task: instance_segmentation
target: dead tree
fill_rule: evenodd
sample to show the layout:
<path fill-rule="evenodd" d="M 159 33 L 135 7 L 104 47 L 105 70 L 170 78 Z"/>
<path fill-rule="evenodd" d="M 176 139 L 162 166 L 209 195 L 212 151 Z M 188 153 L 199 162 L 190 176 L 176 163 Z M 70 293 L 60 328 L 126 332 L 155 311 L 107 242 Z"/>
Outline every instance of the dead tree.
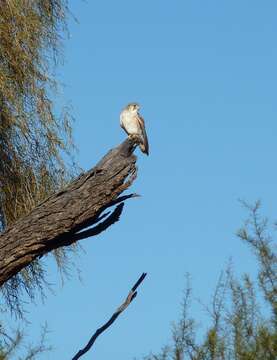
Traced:
<path fill-rule="evenodd" d="M 70 245 L 82 239 L 99 234 L 119 219 L 122 212 L 125 200 L 134 196 L 136 194 L 121 195 L 132 183 L 136 176 L 136 157 L 132 154 L 136 145 L 133 140 L 126 139 L 122 144 L 107 153 L 94 168 L 83 174 L 61 191 L 53 195 L 31 211 L 28 215 L 22 218 L 0 235 L 0 286 L 37 258 L 57 248 Z M 105 211 L 112 206 L 116 206 L 113 211 Z"/>

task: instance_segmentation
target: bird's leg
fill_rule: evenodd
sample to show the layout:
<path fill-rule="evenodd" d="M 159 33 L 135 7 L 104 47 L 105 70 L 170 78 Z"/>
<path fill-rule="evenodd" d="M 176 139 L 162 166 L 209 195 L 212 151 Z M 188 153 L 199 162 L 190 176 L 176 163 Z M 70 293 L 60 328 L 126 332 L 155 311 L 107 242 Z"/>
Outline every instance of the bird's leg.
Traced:
<path fill-rule="evenodd" d="M 129 136 L 130 140 L 131 140 L 137 144 L 140 144 L 142 141 L 140 136 L 136 134 L 130 134 Z"/>

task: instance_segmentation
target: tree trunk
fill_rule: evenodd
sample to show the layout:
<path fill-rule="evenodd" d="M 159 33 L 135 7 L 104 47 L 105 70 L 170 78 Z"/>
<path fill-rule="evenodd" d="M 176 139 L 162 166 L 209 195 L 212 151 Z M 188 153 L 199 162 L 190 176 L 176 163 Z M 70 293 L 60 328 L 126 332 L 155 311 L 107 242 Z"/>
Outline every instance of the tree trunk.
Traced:
<path fill-rule="evenodd" d="M 15 224 L 0 235 L 0 286 L 34 260 L 57 248 L 70 245 L 77 241 L 99 233 L 118 220 L 123 208 L 123 201 L 133 196 L 132 194 L 119 197 L 119 195 L 131 185 L 136 176 L 136 158 L 133 154 L 135 142 L 127 138 L 121 145 L 107 153 L 95 167 L 79 177 L 61 191 L 51 196 L 35 208 L 26 216 L 18 220 Z M 104 210 L 117 204 L 116 209 L 111 213 L 102 214 Z M 92 229 L 81 231 L 91 225 L 95 225 Z"/>

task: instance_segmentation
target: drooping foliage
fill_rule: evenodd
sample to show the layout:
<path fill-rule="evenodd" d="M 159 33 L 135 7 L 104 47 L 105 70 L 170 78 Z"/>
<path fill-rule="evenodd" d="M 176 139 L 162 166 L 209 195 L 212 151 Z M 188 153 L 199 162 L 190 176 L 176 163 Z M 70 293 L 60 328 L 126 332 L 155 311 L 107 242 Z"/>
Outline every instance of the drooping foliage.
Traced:
<path fill-rule="evenodd" d="M 66 33 L 66 16 L 68 12 L 67 0 L 0 0 L 0 7 L 0 231 L 4 231 L 7 226 L 11 226 L 19 218 L 25 215 L 44 199 L 61 187 L 72 177 L 74 170 L 71 154 L 73 147 L 71 135 L 71 118 L 66 108 L 60 110 L 61 115 L 56 115 L 56 106 L 53 102 L 53 95 L 57 90 L 57 84 L 54 78 L 55 72 L 55 67 L 62 58 L 61 49 L 62 36 Z M 18 292 L 24 288 L 32 297 L 34 287 L 42 284 L 44 277 L 41 263 L 37 261 L 10 281 L 2 290 L 11 308 L 18 306 Z M 59 262 L 63 257 L 64 253 L 60 251 L 55 257 Z"/>
<path fill-rule="evenodd" d="M 238 237 L 249 246 L 256 256 L 259 266 L 257 281 L 252 281 L 249 275 L 245 274 L 241 280 L 236 279 L 231 265 L 221 274 L 210 306 L 205 307 L 208 313 L 210 324 L 203 335 L 199 335 L 200 329 L 197 319 L 190 317 L 190 306 L 193 299 L 191 286 L 188 280 L 185 292 L 180 320 L 173 325 L 171 343 L 163 348 L 160 353 L 147 356 L 143 360 L 269 360 L 277 360 L 277 255 L 276 246 L 268 232 L 267 220 L 260 217 L 259 212 L 259 202 L 253 207 L 248 207 L 250 216 L 246 224 L 238 233 Z"/>
<path fill-rule="evenodd" d="M 71 135 L 70 123 L 67 115 L 57 118 L 54 113 L 52 100 L 49 93 L 56 85 L 51 73 L 53 63 L 57 63 L 59 54 L 61 32 L 65 26 L 65 15 L 67 11 L 67 4 L 62 0 L 15 0 L 9 1 L 2 0 L 0 9 L 0 145 L 1 223 L 2 229 L 10 225 L 21 216 L 29 212 L 33 207 L 66 181 L 66 168 L 60 151 L 70 151 Z"/>

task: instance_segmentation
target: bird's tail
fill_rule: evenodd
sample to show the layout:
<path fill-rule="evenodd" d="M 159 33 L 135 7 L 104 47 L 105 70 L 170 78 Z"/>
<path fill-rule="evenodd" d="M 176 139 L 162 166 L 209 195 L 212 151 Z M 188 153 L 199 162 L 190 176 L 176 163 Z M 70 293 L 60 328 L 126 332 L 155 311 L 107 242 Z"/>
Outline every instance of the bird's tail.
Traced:
<path fill-rule="evenodd" d="M 139 145 L 140 148 L 142 152 L 146 154 L 148 157 L 149 153 L 149 145 L 147 136 L 145 130 L 143 134 L 142 140 Z"/>

